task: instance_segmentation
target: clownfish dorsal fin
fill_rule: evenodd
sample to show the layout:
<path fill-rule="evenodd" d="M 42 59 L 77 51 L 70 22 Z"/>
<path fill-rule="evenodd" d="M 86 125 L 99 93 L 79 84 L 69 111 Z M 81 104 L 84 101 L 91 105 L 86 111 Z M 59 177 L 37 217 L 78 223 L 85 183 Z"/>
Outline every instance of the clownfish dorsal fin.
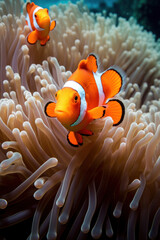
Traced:
<path fill-rule="evenodd" d="M 80 61 L 79 65 L 78 66 L 79 69 L 85 69 L 92 72 L 92 71 L 95 72 L 98 70 L 98 61 L 97 57 L 93 54 L 91 54 L 87 57 L 86 61 L 85 59 Z"/>
<path fill-rule="evenodd" d="M 33 3 L 28 2 L 26 6 L 26 9 L 28 13 L 29 13 L 32 7 L 36 5 L 32 2 Z"/>

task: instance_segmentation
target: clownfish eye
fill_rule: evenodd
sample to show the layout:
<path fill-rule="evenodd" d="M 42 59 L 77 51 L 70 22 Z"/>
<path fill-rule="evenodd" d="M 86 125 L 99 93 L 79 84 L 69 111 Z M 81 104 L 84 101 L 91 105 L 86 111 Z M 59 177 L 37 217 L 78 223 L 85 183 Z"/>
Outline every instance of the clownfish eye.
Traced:
<path fill-rule="evenodd" d="M 77 93 L 74 97 L 74 103 L 77 103 L 78 99 L 78 97 Z"/>
<path fill-rule="evenodd" d="M 77 101 L 78 100 L 78 96 L 75 96 L 74 100 Z"/>
<path fill-rule="evenodd" d="M 55 94 L 55 98 L 57 101 L 61 92 L 61 90 L 57 90 Z"/>
<path fill-rule="evenodd" d="M 34 18 L 37 18 L 37 14 L 33 15 L 36 17 Z"/>

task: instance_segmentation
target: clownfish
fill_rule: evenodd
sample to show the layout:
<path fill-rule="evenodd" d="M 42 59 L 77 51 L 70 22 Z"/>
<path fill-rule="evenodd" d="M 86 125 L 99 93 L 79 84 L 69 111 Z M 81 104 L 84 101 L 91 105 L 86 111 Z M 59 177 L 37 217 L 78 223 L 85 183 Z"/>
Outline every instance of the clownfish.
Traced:
<path fill-rule="evenodd" d="M 115 126 L 121 123 L 124 117 L 125 111 L 124 104 L 120 100 L 116 99 L 112 99 L 116 94 L 120 92 L 123 83 L 125 78 L 125 74 L 120 68 L 116 66 L 112 66 L 102 73 L 98 72 L 98 59 L 94 54 L 90 54 L 86 59 L 81 60 L 76 71 L 71 75 L 64 85 L 62 89 L 57 91 L 55 95 L 57 102 L 48 102 L 45 106 L 44 110 L 47 116 L 52 117 L 56 117 L 61 123 L 65 128 L 69 130 L 67 137 L 68 142 L 73 146 L 78 146 L 83 144 L 82 135 L 89 136 L 93 135 L 92 131 L 91 131 L 86 128 L 92 120 L 101 118 L 109 116 L 113 119 L 113 125 Z"/>
<path fill-rule="evenodd" d="M 43 8 L 36 5 L 33 2 L 31 3 L 28 2 L 26 5 L 27 14 L 26 19 L 26 23 L 29 27 L 31 31 L 32 32 L 28 34 L 27 41 L 31 44 L 35 44 L 39 39 L 41 45 L 44 46 L 49 39 L 50 39 L 49 34 L 50 31 L 54 29 L 56 25 L 56 21 L 54 19 L 52 22 L 48 13 L 48 9 L 47 8 L 43 9 Z"/>

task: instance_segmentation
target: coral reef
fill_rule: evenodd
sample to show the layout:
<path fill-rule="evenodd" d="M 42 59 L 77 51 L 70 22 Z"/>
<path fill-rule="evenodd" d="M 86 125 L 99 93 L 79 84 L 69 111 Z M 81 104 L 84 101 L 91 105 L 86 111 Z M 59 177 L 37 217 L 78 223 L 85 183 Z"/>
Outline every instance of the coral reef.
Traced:
<path fill-rule="evenodd" d="M 16 239 L 41 239 L 46 236 L 48 240 L 55 239 L 102 239 L 106 238 L 119 239 L 159 239 L 160 235 L 159 229 L 160 171 L 160 105 L 159 100 L 160 88 L 160 64 L 159 43 L 155 42 L 153 34 L 145 32 L 132 18 L 128 21 L 115 15 L 106 18 L 100 14 L 89 13 L 82 3 L 54 6 L 50 10 L 50 15 L 57 20 L 57 26 L 45 48 L 38 44 L 31 46 L 27 44 L 26 39 L 29 30 L 25 23 L 25 8 L 21 6 L 21 1 L 9 1 L 1 2 L 0 16 L 0 44 L 1 48 L 0 63 L 0 87 L 1 91 L 0 108 L 0 186 L 1 190 L 0 203 L 0 228 L 6 228 L 29 219 L 32 223 L 29 236 L 17 234 Z M 55 91 L 61 87 L 74 70 L 81 59 L 86 57 L 92 51 L 100 57 L 101 67 L 105 69 L 111 65 L 116 64 L 124 69 L 128 77 L 121 93 L 118 97 L 123 99 L 126 109 L 125 120 L 118 126 L 113 128 L 111 117 L 95 121 L 89 127 L 95 132 L 93 136 L 84 138 L 85 142 L 78 150 L 68 145 L 66 138 L 66 131 L 57 120 L 47 118 L 44 113 L 44 108 L 46 101 L 54 99 Z M 4 229 L 1 234 L 7 234 Z M 23 8 L 23 14 L 19 11 Z"/>

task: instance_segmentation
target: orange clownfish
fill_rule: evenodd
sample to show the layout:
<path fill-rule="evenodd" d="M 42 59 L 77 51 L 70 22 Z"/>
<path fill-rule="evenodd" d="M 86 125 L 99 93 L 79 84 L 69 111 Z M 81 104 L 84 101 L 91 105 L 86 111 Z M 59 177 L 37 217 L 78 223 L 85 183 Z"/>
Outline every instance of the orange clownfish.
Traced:
<path fill-rule="evenodd" d="M 45 112 L 47 116 L 52 117 L 56 117 L 60 121 L 63 126 L 69 130 L 67 137 L 68 142 L 73 146 L 77 146 L 82 145 L 83 142 L 82 135 L 90 136 L 94 133 L 86 128 L 92 120 L 97 119 L 108 116 L 112 117 L 114 126 L 120 124 L 124 118 L 125 110 L 123 103 L 117 99 L 110 99 L 114 96 L 121 90 L 122 84 L 124 82 L 125 74 L 120 68 L 116 66 L 112 66 L 102 73 L 98 72 L 98 59 L 94 54 L 90 54 L 87 59 L 81 60 L 76 71 L 71 75 L 64 85 L 62 89 L 57 91 L 55 95 L 57 102 L 48 102 L 45 107 Z"/>
<path fill-rule="evenodd" d="M 35 44 L 39 39 L 41 45 L 44 46 L 49 39 L 50 39 L 49 34 L 50 31 L 54 29 L 56 25 L 56 21 L 54 19 L 52 22 L 48 13 L 48 9 L 47 8 L 43 9 L 43 8 L 36 5 L 33 2 L 31 3 L 28 2 L 26 5 L 27 14 L 26 19 L 26 23 L 29 27 L 31 31 L 32 32 L 28 34 L 27 41 L 31 44 Z"/>

